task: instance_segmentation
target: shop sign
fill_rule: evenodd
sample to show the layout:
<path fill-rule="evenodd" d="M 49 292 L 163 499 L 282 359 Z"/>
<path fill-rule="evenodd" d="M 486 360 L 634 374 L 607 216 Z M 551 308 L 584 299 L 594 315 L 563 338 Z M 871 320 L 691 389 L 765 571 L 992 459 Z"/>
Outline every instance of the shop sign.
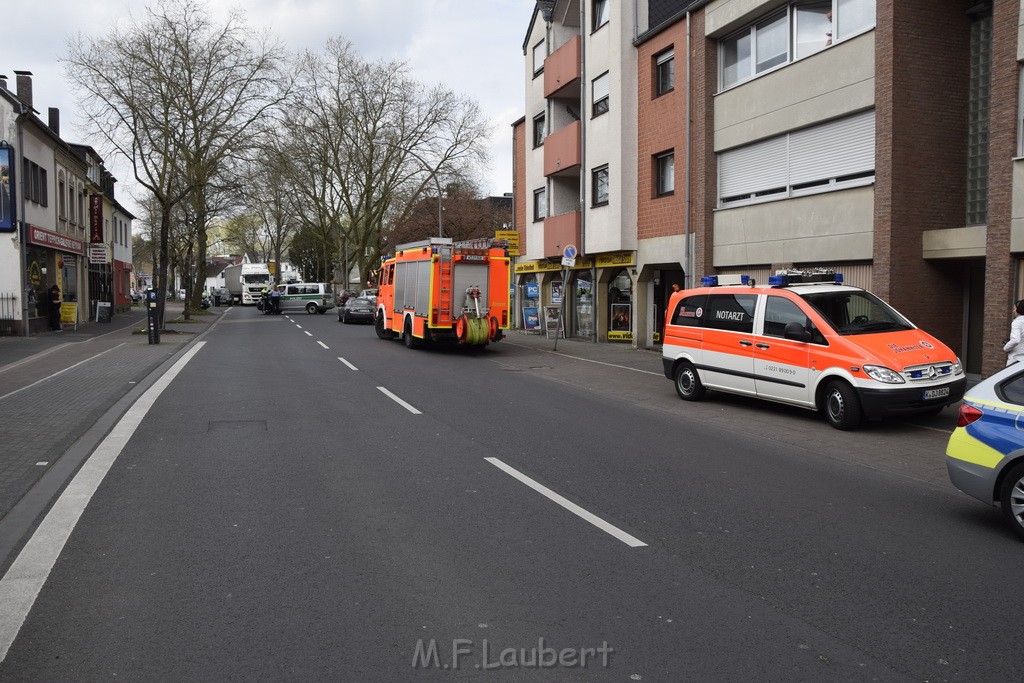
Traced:
<path fill-rule="evenodd" d="M 598 255 L 594 257 L 597 267 L 601 268 L 618 266 L 621 267 L 635 265 L 635 252 L 621 252 L 623 253 Z"/>
<path fill-rule="evenodd" d="M 90 196 L 90 243 L 100 243 L 104 242 L 103 235 L 103 196 L 98 194 L 94 194 Z"/>
<path fill-rule="evenodd" d="M 109 261 L 107 255 L 107 247 L 103 244 L 91 244 L 88 250 L 89 260 L 90 264 L 107 264 Z"/>
<path fill-rule="evenodd" d="M 515 264 L 514 271 L 517 274 L 546 272 L 561 271 L 563 267 L 560 262 L 546 261 L 533 261 Z M 575 265 L 569 270 L 583 270 L 590 269 L 594 264 L 593 259 L 587 258 L 577 258 Z"/>
<path fill-rule="evenodd" d="M 507 241 L 508 245 L 507 249 L 510 256 L 520 256 L 520 249 L 519 232 L 515 230 L 497 230 L 495 233 L 495 239 Z"/>
<path fill-rule="evenodd" d="M 608 331 L 608 341 L 631 341 L 633 336 L 632 332 L 618 331 Z"/>
<path fill-rule="evenodd" d="M 53 248 L 81 255 L 85 253 L 85 246 L 83 242 L 66 236 L 55 233 L 33 225 L 29 225 L 29 242 L 33 244 L 45 247 Z"/>

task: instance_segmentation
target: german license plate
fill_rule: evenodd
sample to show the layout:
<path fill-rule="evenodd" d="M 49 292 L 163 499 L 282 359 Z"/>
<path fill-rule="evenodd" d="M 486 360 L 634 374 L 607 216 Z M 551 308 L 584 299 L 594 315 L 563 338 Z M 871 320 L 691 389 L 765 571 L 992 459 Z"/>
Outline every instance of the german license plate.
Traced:
<path fill-rule="evenodd" d="M 950 387 L 943 387 L 934 389 L 924 390 L 922 396 L 922 400 L 929 400 L 950 396 Z"/>

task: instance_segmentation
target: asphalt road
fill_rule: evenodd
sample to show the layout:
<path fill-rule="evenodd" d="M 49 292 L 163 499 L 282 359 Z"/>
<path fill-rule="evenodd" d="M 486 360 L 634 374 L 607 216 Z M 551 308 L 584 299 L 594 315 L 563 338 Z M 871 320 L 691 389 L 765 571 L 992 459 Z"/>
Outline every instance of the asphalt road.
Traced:
<path fill-rule="evenodd" d="M 1014 680 L 1019 677 L 1019 632 L 1022 546 L 1002 526 L 997 513 L 951 489 L 941 459 L 948 432 L 914 422 L 888 422 L 850 433 L 834 431 L 813 413 L 716 395 L 696 405 L 679 401 L 653 353 L 648 367 L 625 368 L 586 362 L 504 341 L 483 351 L 417 350 L 377 339 L 369 326 L 340 325 L 335 315 L 268 317 L 236 306 L 215 325 L 146 412 L 86 507 L 0 669 L 0 678 L 15 680 L 171 679 L 378 680 L 490 678 L 496 680 Z"/>

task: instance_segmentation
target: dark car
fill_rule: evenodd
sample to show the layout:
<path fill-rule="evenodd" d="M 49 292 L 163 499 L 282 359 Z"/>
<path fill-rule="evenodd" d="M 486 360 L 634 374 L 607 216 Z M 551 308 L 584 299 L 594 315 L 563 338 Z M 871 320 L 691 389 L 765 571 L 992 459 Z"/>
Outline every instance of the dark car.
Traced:
<path fill-rule="evenodd" d="M 338 309 L 339 318 L 346 303 L 349 299 L 358 297 L 358 292 L 352 289 L 344 289 L 335 291 L 335 304 Z"/>
<path fill-rule="evenodd" d="M 338 309 L 339 321 L 343 323 L 356 322 L 361 322 L 372 323 L 374 320 L 376 301 L 377 300 L 365 297 L 356 297 L 348 299 L 344 306 Z"/>

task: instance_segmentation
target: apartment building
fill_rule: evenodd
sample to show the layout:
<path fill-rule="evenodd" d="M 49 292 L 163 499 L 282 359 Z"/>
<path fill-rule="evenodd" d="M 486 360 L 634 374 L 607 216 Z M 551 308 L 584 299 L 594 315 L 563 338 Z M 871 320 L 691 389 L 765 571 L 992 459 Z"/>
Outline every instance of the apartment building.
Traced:
<path fill-rule="evenodd" d="M 1000 366 L 1013 300 L 1022 297 L 1020 252 L 1024 252 L 1024 120 L 1020 83 L 1024 46 L 1021 1 L 911 0 L 697 0 L 582 0 L 578 2 L 539 2 L 524 45 L 528 86 L 523 180 L 526 208 L 527 257 L 518 267 L 520 282 L 533 275 L 542 306 L 561 275 L 552 262 L 567 234 L 582 246 L 584 272 L 573 271 L 567 295 L 577 297 L 578 283 L 590 277 L 595 328 L 589 336 L 578 321 L 569 333 L 599 341 L 627 338 L 640 347 L 656 344 L 665 300 L 673 284 L 687 285 L 709 273 L 746 273 L 761 281 L 778 268 L 824 266 L 842 271 L 849 283 L 871 289 L 960 352 L 970 374 L 987 375 Z M 614 334 L 610 298 L 628 287 L 631 312 L 629 335 Z M 607 72 L 611 105 L 631 95 L 636 103 L 618 102 L 616 117 L 594 116 L 594 102 L 606 91 L 593 83 Z M 613 29 L 600 38 L 594 18 L 607 15 Z M 579 122 L 563 116 L 578 101 Z M 579 237 L 569 215 L 579 210 Z M 582 318 L 577 301 L 568 313 Z M 599 261 L 606 254 L 622 265 Z"/>

